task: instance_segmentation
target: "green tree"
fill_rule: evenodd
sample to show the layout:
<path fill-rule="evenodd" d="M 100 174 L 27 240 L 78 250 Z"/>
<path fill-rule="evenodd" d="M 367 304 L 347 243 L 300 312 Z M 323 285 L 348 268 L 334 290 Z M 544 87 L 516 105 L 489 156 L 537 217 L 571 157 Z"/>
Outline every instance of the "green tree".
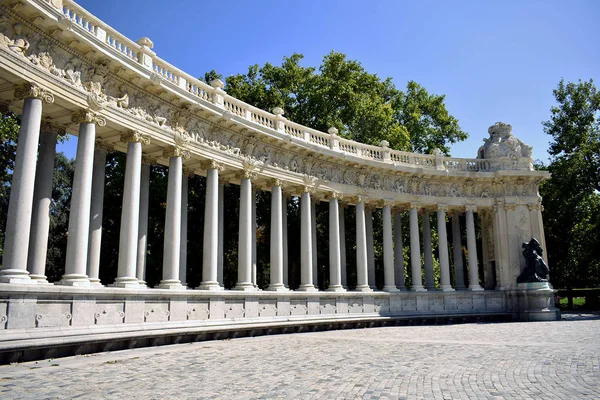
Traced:
<path fill-rule="evenodd" d="M 561 287 L 583 287 L 600 284 L 600 203 L 600 95 L 592 80 L 566 83 L 562 79 L 553 93 L 558 104 L 551 108 L 551 119 L 543 123 L 545 132 L 553 137 L 550 147 L 551 163 L 546 167 L 553 177 L 541 186 L 544 208 L 544 220 L 549 260 L 553 269 L 552 278 L 555 285 Z"/>
<path fill-rule="evenodd" d="M 10 183 L 12 179 L 12 171 L 14 167 L 14 162 L 16 151 L 16 141 L 18 134 L 20 123 L 20 117 L 12 113 L 8 112 L 0 117 L 0 258 L 3 253 L 4 235 L 8 210 L 8 206 L 10 194 Z"/>

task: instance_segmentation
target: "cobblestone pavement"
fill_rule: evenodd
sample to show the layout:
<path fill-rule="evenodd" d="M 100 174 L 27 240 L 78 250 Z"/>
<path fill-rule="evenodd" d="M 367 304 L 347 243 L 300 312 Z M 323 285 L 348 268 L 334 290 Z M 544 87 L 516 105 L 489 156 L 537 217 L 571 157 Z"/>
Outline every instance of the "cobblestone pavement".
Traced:
<path fill-rule="evenodd" d="M 569 399 L 600 399 L 600 319 L 575 317 L 561 322 L 473 324 L 442 326 L 393 327 L 270 336 L 157 347 L 0 366 L 0 399 L 88 398 L 127 399 L 259 398 L 338 399 L 370 398 L 451 399 Z"/>

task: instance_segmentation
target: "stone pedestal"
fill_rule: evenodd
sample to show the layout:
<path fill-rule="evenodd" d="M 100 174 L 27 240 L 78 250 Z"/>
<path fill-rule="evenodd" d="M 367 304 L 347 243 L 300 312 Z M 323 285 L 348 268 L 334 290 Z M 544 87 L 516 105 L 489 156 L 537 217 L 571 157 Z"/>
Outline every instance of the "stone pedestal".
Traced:
<path fill-rule="evenodd" d="M 519 315 L 520 321 L 553 321 L 561 319 L 560 310 L 555 307 L 554 300 L 555 291 L 548 282 L 532 282 L 530 283 L 519 283 L 517 286 L 517 292 Z"/>

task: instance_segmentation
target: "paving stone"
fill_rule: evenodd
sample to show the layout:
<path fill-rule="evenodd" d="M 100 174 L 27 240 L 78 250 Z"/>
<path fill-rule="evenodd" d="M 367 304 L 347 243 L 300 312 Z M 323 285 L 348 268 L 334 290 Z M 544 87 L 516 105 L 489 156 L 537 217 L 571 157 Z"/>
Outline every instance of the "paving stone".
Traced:
<path fill-rule="evenodd" d="M 239 398 L 248 399 L 412 399 L 416 398 L 437 399 L 555 399 L 600 398 L 600 321 L 571 318 L 558 322 L 521 323 L 394 327 L 279 335 L 137 349 L 45 361 L 0 366 L 0 392 L 3 398 L 38 399 L 42 398 L 177 399 Z"/>

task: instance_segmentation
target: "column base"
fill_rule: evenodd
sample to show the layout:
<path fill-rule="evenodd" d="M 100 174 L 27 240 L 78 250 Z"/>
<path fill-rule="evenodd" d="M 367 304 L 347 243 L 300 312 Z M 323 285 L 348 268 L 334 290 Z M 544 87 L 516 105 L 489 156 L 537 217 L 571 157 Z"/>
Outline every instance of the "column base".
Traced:
<path fill-rule="evenodd" d="M 477 285 L 473 286 L 469 286 L 468 290 L 471 291 L 484 291 L 484 290 L 481 286 Z"/>
<path fill-rule="evenodd" d="M 29 276 L 32 281 L 36 281 L 37 284 L 46 285 L 51 285 L 51 283 L 47 281 L 47 277 L 43 275 L 36 275 L 30 274 Z"/>
<path fill-rule="evenodd" d="M 387 285 L 383 287 L 383 291 L 385 292 L 396 293 L 401 291 L 396 287 L 397 286 L 391 285 L 387 286 Z"/>
<path fill-rule="evenodd" d="M 238 282 L 234 288 L 233 289 L 233 290 L 246 291 L 255 291 L 257 290 L 254 285 L 250 282 Z"/>
<path fill-rule="evenodd" d="M 411 287 L 410 291 L 417 292 L 427 292 L 427 289 L 422 286 L 414 286 L 412 287 Z"/>
<path fill-rule="evenodd" d="M 7 269 L 5 270 L 0 270 L 0 283 L 26 284 L 37 284 L 37 280 L 32 280 L 27 270 L 13 269 Z"/>
<path fill-rule="evenodd" d="M 158 286 L 159 289 L 178 290 L 184 291 L 187 287 L 183 286 L 179 280 L 162 280 Z"/>
<path fill-rule="evenodd" d="M 206 282 L 201 282 L 200 286 L 195 289 L 198 290 L 203 290 L 216 291 L 220 291 L 224 288 L 220 286 L 218 282 L 214 281 L 204 281 Z"/>
<path fill-rule="evenodd" d="M 284 286 L 286 285 L 280 284 L 273 284 L 275 285 L 270 285 L 267 289 L 267 291 L 284 292 L 286 292 L 290 290 Z"/>
<path fill-rule="evenodd" d="M 334 285 L 332 286 L 328 286 L 330 287 L 326 290 L 329 292 L 346 292 L 346 289 L 341 285 Z"/>
<path fill-rule="evenodd" d="M 373 290 L 367 285 L 360 285 L 362 286 L 357 286 L 354 291 L 359 292 L 372 292 Z"/>
<path fill-rule="evenodd" d="M 318 292 L 318 290 L 314 285 L 310 284 L 302 284 L 304 285 L 300 285 L 296 291 L 313 292 Z"/>
<path fill-rule="evenodd" d="M 441 285 L 440 289 L 444 292 L 451 292 L 456 290 L 450 285 Z"/>
<path fill-rule="evenodd" d="M 63 286 L 86 287 L 90 287 L 91 285 L 90 281 L 87 275 L 69 274 L 62 277 L 61 281 L 54 284 L 57 285 Z"/>
<path fill-rule="evenodd" d="M 95 287 L 104 287 L 104 285 L 102 285 L 100 280 L 97 278 L 89 278 L 90 284 L 90 286 Z"/>
<path fill-rule="evenodd" d="M 455 287 L 455 290 L 458 291 L 464 291 L 468 289 L 465 287 Z"/>
<path fill-rule="evenodd" d="M 124 288 L 139 288 L 139 283 L 137 279 L 138 278 L 127 277 L 123 277 L 121 278 L 117 278 L 114 283 L 113 287 Z"/>

